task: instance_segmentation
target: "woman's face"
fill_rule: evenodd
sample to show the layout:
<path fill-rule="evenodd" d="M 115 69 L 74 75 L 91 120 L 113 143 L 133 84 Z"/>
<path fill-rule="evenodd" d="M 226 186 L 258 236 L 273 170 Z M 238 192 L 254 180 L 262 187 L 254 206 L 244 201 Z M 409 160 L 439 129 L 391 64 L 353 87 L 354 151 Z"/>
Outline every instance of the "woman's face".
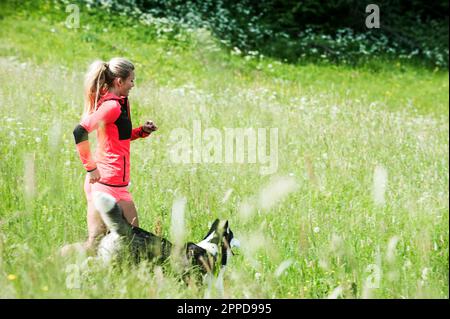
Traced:
<path fill-rule="evenodd" d="M 118 88 L 121 96 L 128 96 L 130 91 L 134 86 L 134 82 L 135 76 L 134 71 L 131 71 L 131 72 L 127 79 L 124 80 L 119 78 L 118 85 L 119 86 Z"/>

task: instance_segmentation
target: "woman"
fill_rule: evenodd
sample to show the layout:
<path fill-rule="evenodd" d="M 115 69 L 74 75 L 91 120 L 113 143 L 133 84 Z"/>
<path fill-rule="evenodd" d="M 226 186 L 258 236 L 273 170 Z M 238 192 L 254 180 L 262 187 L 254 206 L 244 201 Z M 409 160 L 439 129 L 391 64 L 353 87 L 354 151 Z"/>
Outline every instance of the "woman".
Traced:
<path fill-rule="evenodd" d="M 94 249 L 96 245 L 96 239 L 105 232 L 105 226 L 94 206 L 92 199 L 93 192 L 98 191 L 106 192 L 114 197 L 119 205 L 123 210 L 125 217 L 130 224 L 138 226 L 137 212 L 131 195 L 128 190 L 128 185 L 130 177 L 130 141 L 148 136 L 158 128 L 149 120 L 142 126 L 133 129 L 130 114 L 130 107 L 127 96 L 134 85 L 134 67 L 131 62 L 123 58 L 113 58 L 108 62 L 96 61 L 91 64 L 85 79 L 85 106 L 83 119 L 73 132 L 78 153 L 87 173 L 84 188 L 88 204 L 87 220 L 89 237 L 85 245 L 86 249 Z M 97 147 L 94 159 L 91 155 L 88 134 L 97 129 Z"/>

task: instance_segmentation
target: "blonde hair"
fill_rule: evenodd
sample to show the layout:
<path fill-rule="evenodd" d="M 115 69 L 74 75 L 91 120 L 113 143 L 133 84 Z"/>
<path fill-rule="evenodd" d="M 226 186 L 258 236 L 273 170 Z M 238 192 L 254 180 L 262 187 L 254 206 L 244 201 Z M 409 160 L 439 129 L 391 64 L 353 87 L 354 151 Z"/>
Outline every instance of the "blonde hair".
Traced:
<path fill-rule="evenodd" d="M 94 61 L 89 67 L 87 74 L 86 72 L 84 87 L 85 102 L 84 109 L 84 115 L 88 115 L 96 110 L 98 101 L 105 90 L 108 90 L 113 87 L 114 79 L 118 77 L 124 80 L 128 78 L 132 71 L 134 71 L 134 65 L 127 59 L 116 57 L 107 62 L 99 60 Z"/>

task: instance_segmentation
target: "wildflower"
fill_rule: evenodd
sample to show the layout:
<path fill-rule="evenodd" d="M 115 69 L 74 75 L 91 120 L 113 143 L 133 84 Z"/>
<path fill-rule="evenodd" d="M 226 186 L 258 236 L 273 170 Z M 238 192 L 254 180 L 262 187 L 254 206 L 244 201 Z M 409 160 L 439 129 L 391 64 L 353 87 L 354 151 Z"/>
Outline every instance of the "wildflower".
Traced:
<path fill-rule="evenodd" d="M 407 259 L 404 264 L 404 268 L 410 268 L 412 265 L 411 261 L 408 259 Z"/>
<path fill-rule="evenodd" d="M 341 295 L 342 297 L 343 289 L 340 285 L 334 289 L 328 297 L 328 299 L 336 299 L 340 297 Z"/>
<path fill-rule="evenodd" d="M 288 259 L 288 260 L 283 261 L 276 270 L 275 273 L 275 277 L 277 277 L 281 276 L 288 267 L 293 263 L 292 259 Z"/>
<path fill-rule="evenodd" d="M 245 200 L 239 204 L 239 208 L 238 210 L 241 218 L 246 219 L 250 217 L 253 213 L 255 208 L 253 204 L 248 200 Z"/>
<path fill-rule="evenodd" d="M 230 196 L 233 191 L 233 189 L 228 189 L 224 196 L 222 200 L 222 203 L 224 203 L 228 200 Z"/>
<path fill-rule="evenodd" d="M 384 205 L 385 201 L 385 192 L 387 187 L 387 183 L 388 175 L 387 171 L 384 167 L 380 166 L 376 166 L 374 170 L 373 183 L 373 199 L 376 205 Z"/>
<path fill-rule="evenodd" d="M 176 245 L 181 245 L 184 239 L 184 225 L 185 207 L 187 201 L 185 197 L 180 197 L 175 200 L 172 207 L 171 230 L 171 234 L 174 241 Z"/>
<path fill-rule="evenodd" d="M 231 53 L 233 55 L 240 55 L 242 54 L 241 50 L 237 47 L 234 47 Z"/>
<path fill-rule="evenodd" d="M 260 192 L 259 199 L 260 207 L 267 210 L 286 197 L 289 193 L 297 191 L 298 185 L 295 178 L 289 177 L 279 177 L 279 178 L 272 180 L 270 184 L 263 188 Z"/>
<path fill-rule="evenodd" d="M 338 235 L 336 234 L 332 234 L 330 245 L 330 247 L 332 251 L 337 253 L 338 254 L 342 254 L 344 246 L 343 247 L 343 242 L 342 238 Z"/>
<path fill-rule="evenodd" d="M 316 226 L 316 228 L 315 226 L 313 230 L 314 232 L 315 233 L 319 233 L 320 232 L 320 228 Z"/>
<path fill-rule="evenodd" d="M 35 168 L 34 155 L 30 154 L 26 154 L 25 156 L 24 179 L 25 181 L 24 186 L 25 194 L 27 198 L 31 198 L 34 196 L 35 192 Z"/>
<path fill-rule="evenodd" d="M 395 252 L 397 244 L 399 240 L 399 237 L 397 236 L 393 236 L 390 240 L 388 244 L 387 253 L 386 255 L 387 259 L 389 262 L 393 262 L 395 258 Z"/>
<path fill-rule="evenodd" d="M 9 274 L 7 277 L 8 280 L 12 281 L 18 278 L 17 277 L 17 276 L 13 274 Z"/>
<path fill-rule="evenodd" d="M 422 271 L 421 277 L 423 281 L 427 281 L 429 272 L 430 269 L 426 267 L 425 267 Z"/>

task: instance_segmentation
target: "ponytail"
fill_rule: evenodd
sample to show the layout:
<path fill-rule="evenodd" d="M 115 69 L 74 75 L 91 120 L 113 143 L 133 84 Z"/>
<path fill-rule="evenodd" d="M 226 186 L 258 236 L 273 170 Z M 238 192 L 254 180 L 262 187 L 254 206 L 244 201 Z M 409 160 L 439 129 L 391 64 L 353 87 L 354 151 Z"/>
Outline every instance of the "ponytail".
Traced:
<path fill-rule="evenodd" d="M 106 82 L 106 78 L 105 74 L 108 66 L 105 62 L 97 60 L 90 65 L 87 73 L 85 77 L 85 85 L 84 83 L 85 91 L 85 98 L 84 115 L 90 114 L 97 109 L 97 103 L 100 97 L 100 92 L 104 90 Z"/>
<path fill-rule="evenodd" d="M 115 77 L 119 77 L 125 80 L 134 69 L 134 65 L 128 60 L 121 58 L 112 58 L 109 63 L 98 60 L 93 62 L 89 67 L 87 74 L 86 72 L 84 87 L 85 102 L 84 109 L 84 116 L 91 114 L 97 109 L 97 104 L 102 95 L 113 86 Z"/>

